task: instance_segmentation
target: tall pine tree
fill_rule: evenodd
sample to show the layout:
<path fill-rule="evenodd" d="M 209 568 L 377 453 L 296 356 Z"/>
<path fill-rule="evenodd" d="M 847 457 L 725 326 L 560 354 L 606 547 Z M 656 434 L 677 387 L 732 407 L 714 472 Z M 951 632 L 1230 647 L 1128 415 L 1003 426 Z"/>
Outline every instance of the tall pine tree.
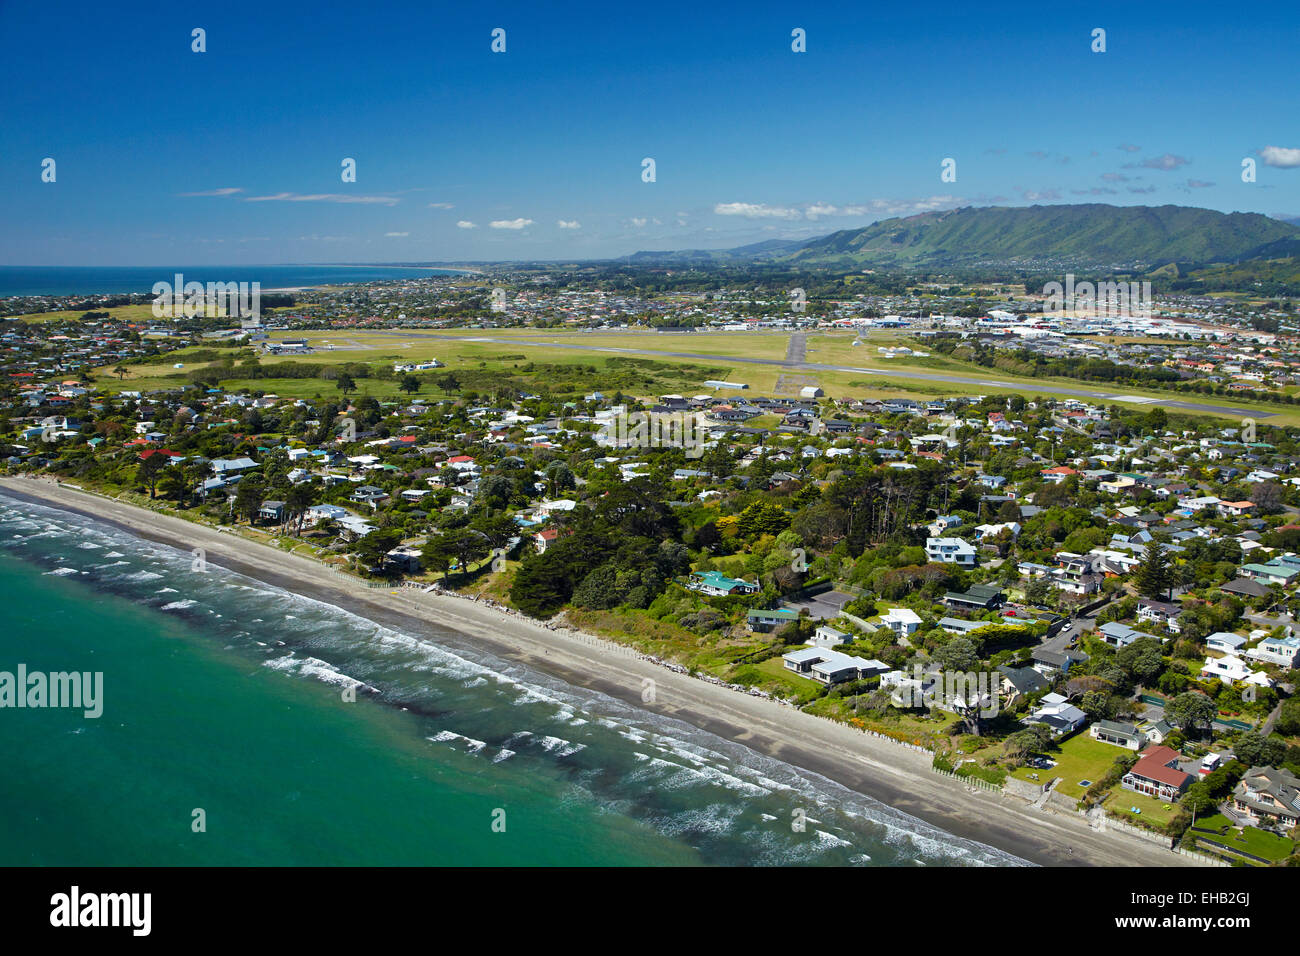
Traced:
<path fill-rule="evenodd" d="M 1169 590 L 1173 583 L 1173 573 L 1169 557 L 1163 546 L 1153 541 L 1147 548 L 1143 559 L 1134 573 L 1134 584 L 1139 593 L 1149 598 L 1162 599 L 1167 598 Z"/>

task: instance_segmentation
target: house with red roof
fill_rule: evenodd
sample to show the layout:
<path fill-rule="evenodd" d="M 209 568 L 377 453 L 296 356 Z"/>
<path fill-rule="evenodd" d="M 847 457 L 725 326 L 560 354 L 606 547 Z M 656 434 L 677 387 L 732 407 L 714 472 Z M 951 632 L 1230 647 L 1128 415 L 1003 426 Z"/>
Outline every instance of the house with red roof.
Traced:
<path fill-rule="evenodd" d="M 1079 474 L 1076 470 L 1068 466 L 1059 466 L 1043 470 L 1039 473 L 1044 480 L 1051 483 L 1058 484 L 1070 477 Z"/>
<path fill-rule="evenodd" d="M 1142 751 L 1139 759 L 1121 781 L 1123 787 L 1161 800 L 1170 801 L 1178 799 L 1193 781 L 1193 776 L 1178 768 L 1179 753 L 1172 748 L 1161 745 L 1151 745 Z"/>

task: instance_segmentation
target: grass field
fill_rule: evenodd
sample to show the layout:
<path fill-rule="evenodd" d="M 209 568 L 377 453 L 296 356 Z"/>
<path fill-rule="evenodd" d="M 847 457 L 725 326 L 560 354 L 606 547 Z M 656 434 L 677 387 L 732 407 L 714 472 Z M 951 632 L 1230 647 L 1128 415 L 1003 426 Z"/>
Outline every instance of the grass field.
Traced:
<path fill-rule="evenodd" d="M 806 362 L 845 366 L 848 370 L 793 369 L 731 361 L 737 358 L 784 359 L 790 338 L 786 332 L 693 333 L 675 336 L 641 330 L 589 332 L 537 329 L 449 330 L 432 334 L 421 330 L 336 330 L 273 335 L 273 339 L 305 338 L 316 351 L 305 355 L 260 358 L 261 362 L 291 361 L 324 366 L 356 361 L 380 366 L 437 359 L 451 370 L 520 373 L 530 362 L 547 366 L 546 383 L 556 391 L 563 385 L 652 398 L 667 392 L 727 396 L 796 394 L 800 384 L 817 383 L 832 397 L 886 398 L 903 396 L 918 399 L 976 394 L 1067 395 L 1061 388 L 1085 388 L 1108 394 L 1119 405 L 1121 395 L 1160 401 L 1175 399 L 1232 409 L 1217 416 L 1233 420 L 1266 411 L 1268 424 L 1300 424 L 1300 408 L 1148 389 L 1116 387 L 1067 379 L 1025 377 L 981 367 L 946 356 L 884 358 L 878 349 L 903 345 L 926 352 L 925 345 L 898 333 L 817 332 L 808 334 Z M 183 371 L 164 366 L 135 366 L 120 385 L 113 377 L 100 375 L 100 382 L 112 390 L 174 387 L 185 382 L 189 371 L 204 365 L 187 363 Z M 333 383 L 322 380 L 235 380 L 223 382 L 228 389 L 258 389 L 295 398 L 335 394 Z M 396 383 L 373 379 L 358 380 L 357 396 L 396 397 Z M 613 364 L 628 365 L 632 363 L 662 363 L 654 373 L 640 376 L 613 373 Z M 715 378 L 747 384 L 745 391 L 713 390 L 702 383 Z M 630 354 L 637 349 L 707 355 L 708 359 Z M 972 383 L 930 381 L 918 375 L 949 374 L 971 378 Z M 185 362 L 183 350 L 174 360 Z"/>
<path fill-rule="evenodd" d="M 1081 798 L 1088 787 L 1080 784 L 1085 780 L 1095 782 L 1105 775 L 1117 757 L 1124 753 L 1120 748 L 1096 740 L 1085 733 L 1080 733 L 1049 749 L 1044 755 L 1057 762 L 1055 767 L 1043 771 L 1030 767 L 1020 767 L 1012 771 L 1012 776 L 1033 783 L 1043 783 L 1055 776 L 1063 778 L 1055 790 L 1075 799 Z M 1039 780 L 1032 779 L 1031 773 L 1039 774 Z"/>
<path fill-rule="evenodd" d="M 1106 809 L 1126 821 L 1139 825 L 1144 824 L 1157 828 L 1162 828 L 1168 824 L 1178 812 L 1177 805 L 1128 790 L 1116 785 L 1111 795 L 1103 804 Z M 1132 808 L 1140 812 L 1134 813 Z"/>

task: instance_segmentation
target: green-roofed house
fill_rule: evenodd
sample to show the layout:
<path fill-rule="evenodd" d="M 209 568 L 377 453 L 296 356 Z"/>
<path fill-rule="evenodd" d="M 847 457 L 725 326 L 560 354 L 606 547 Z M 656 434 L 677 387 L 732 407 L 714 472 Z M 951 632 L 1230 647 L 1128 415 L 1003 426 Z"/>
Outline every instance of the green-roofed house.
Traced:
<path fill-rule="evenodd" d="M 1243 565 L 1239 572 L 1242 576 L 1259 581 L 1265 584 L 1275 584 L 1287 586 L 1295 582 L 1300 575 L 1300 570 L 1293 566 L 1276 560 L 1263 565 L 1252 563 Z"/>
<path fill-rule="evenodd" d="M 752 609 L 747 612 L 747 624 L 750 631 L 755 632 L 769 632 L 785 624 L 798 620 L 798 612 L 789 608 L 778 608 L 776 609 Z"/>
<path fill-rule="evenodd" d="M 691 573 L 691 578 L 686 587 L 713 596 L 726 596 L 736 594 L 750 594 L 759 591 L 757 583 L 752 584 L 742 580 L 731 578 L 716 571 L 696 571 Z"/>

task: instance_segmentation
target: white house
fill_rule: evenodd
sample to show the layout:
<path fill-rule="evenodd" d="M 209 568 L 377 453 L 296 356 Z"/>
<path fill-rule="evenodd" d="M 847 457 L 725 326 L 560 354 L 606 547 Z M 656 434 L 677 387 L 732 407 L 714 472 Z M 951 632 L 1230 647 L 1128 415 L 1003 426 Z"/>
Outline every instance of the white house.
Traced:
<path fill-rule="evenodd" d="M 894 634 L 904 637 L 910 636 L 919 629 L 921 622 L 920 616 L 909 608 L 893 608 L 881 616 L 881 622 L 888 627 Z"/>
<path fill-rule="evenodd" d="M 1273 681 L 1264 673 L 1252 671 L 1245 662 L 1235 656 L 1229 655 L 1221 658 L 1208 657 L 1201 671 L 1201 677 L 1218 677 L 1223 683 L 1228 684 L 1238 681 L 1262 687 L 1273 687 Z"/>
<path fill-rule="evenodd" d="M 846 633 L 827 625 L 821 625 L 815 631 L 809 642 L 820 647 L 832 647 L 849 642 L 849 637 Z"/>
<path fill-rule="evenodd" d="M 1255 647 L 1245 652 L 1245 656 L 1262 663 L 1279 665 L 1286 668 L 1293 669 L 1300 665 L 1300 637 L 1289 636 L 1280 638 L 1266 638 Z"/>
<path fill-rule="evenodd" d="M 971 568 L 975 566 L 977 553 L 975 547 L 961 538 L 949 537 L 929 537 L 926 542 L 925 550 L 928 557 L 932 562 L 952 563 L 964 568 Z"/>
<path fill-rule="evenodd" d="M 1243 636 L 1228 632 L 1217 632 L 1208 636 L 1205 641 L 1207 648 L 1227 654 L 1236 654 L 1241 647 L 1245 644 L 1247 639 Z"/>
<path fill-rule="evenodd" d="M 1036 723 L 1046 725 L 1055 736 L 1071 733 L 1077 730 L 1087 722 L 1087 716 L 1081 709 L 1069 703 L 1067 698 L 1057 693 L 1048 693 L 1042 697 L 1038 708 L 1023 721 L 1028 724 Z"/>

